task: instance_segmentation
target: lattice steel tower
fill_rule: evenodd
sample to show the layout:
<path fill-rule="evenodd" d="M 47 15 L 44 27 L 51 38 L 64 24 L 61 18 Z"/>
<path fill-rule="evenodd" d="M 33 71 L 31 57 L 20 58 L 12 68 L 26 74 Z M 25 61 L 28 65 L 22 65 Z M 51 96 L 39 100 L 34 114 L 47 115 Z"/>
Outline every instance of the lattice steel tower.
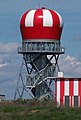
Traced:
<path fill-rule="evenodd" d="M 63 21 L 61 16 L 60 15 L 60 14 L 53 10 L 42 8 L 40 9 L 32 10 L 28 10 L 21 18 L 20 24 L 20 28 L 22 37 L 22 47 L 19 47 L 18 49 L 18 53 L 23 55 L 23 61 L 19 75 L 19 80 L 18 78 L 17 86 L 14 98 L 16 99 L 19 95 L 19 98 L 23 98 L 24 94 L 25 91 L 29 93 L 31 96 L 40 100 L 42 99 L 46 99 L 53 98 L 53 92 L 50 87 L 51 84 L 53 80 L 57 75 L 56 69 L 58 65 L 58 59 L 60 54 L 64 54 L 64 49 L 65 48 L 61 47 L 60 39 L 63 26 Z M 49 54 L 50 56 L 50 57 L 48 56 Z M 23 69 L 24 67 L 24 71 Z"/>

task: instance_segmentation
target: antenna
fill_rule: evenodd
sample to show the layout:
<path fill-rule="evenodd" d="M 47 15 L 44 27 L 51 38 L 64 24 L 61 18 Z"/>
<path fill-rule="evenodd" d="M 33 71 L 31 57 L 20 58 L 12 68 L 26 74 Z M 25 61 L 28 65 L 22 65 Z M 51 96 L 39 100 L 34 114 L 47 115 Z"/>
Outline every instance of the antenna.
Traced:
<path fill-rule="evenodd" d="M 40 0 L 38 0 L 38 6 L 40 9 Z"/>
<path fill-rule="evenodd" d="M 23 63 L 22 63 L 19 75 L 19 80 L 18 78 L 17 86 L 15 94 L 14 99 L 19 98 L 17 97 L 22 98 L 26 96 L 27 93 L 28 95 L 29 93 L 30 97 L 35 98 L 39 100 L 53 99 L 55 96 L 53 91 L 52 90 L 52 83 L 55 78 L 58 77 L 57 75 L 59 68 L 58 61 L 59 55 L 64 54 L 64 49 L 65 48 L 61 47 L 60 40 L 62 29 L 62 19 L 59 15 L 58 13 L 53 10 L 46 9 L 43 13 L 43 15 L 41 11 L 45 8 L 40 8 L 42 9 L 36 9 L 28 11 L 27 10 L 27 14 L 24 13 L 22 16 L 20 24 L 20 28 L 22 37 L 22 46 L 20 47 L 18 47 L 18 53 L 23 55 Z M 40 0 L 37 2 L 39 3 L 38 5 L 40 6 Z M 41 15 L 43 19 L 42 21 L 40 18 L 40 17 Z M 46 57 L 51 54 L 50 58 Z M 57 21 L 58 17 L 60 19 Z M 50 32 L 50 31 L 54 31 L 55 32 Z M 35 17 L 35 21 L 33 21 L 34 19 Z M 38 12 L 37 13 L 37 14 L 34 13 Z M 43 33 L 43 35 L 40 34 Z M 51 24 L 54 23 L 53 25 Z M 40 19 L 41 21 L 40 23 Z M 26 22 L 26 26 L 25 24 Z M 62 76 L 61 74 L 60 76 Z"/>
<path fill-rule="evenodd" d="M 52 7 L 54 2 L 56 1 L 54 0 L 52 0 L 50 8 L 51 7 Z"/>
<path fill-rule="evenodd" d="M 26 8 L 30 9 L 28 8 L 30 8 L 30 4 L 31 4 L 28 0 L 24 0 Z"/>

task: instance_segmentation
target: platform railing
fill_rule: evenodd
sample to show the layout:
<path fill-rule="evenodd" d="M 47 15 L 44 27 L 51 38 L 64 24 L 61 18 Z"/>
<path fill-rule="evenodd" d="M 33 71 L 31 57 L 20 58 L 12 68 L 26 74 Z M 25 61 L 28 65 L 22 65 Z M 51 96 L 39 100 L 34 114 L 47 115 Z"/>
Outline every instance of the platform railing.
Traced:
<path fill-rule="evenodd" d="M 40 47 L 40 49 L 36 48 L 37 49 L 33 49 L 33 46 L 32 48 L 28 48 L 18 47 L 17 51 L 19 52 L 17 53 L 24 53 L 31 52 L 29 53 L 34 52 L 32 53 L 37 52 L 37 53 L 40 52 L 56 52 L 54 53 L 59 52 L 60 54 L 60 52 L 64 53 L 65 52 L 65 48 L 64 47 L 56 48 L 52 48 L 54 49 L 50 48 L 48 49 Z"/>
<path fill-rule="evenodd" d="M 65 50 L 62 46 L 61 48 L 60 42 L 55 41 L 53 42 L 22 42 L 22 47 L 18 47 L 18 53 L 22 53 L 21 52 L 23 53 L 24 52 L 28 53 L 26 52 L 64 52 Z"/>

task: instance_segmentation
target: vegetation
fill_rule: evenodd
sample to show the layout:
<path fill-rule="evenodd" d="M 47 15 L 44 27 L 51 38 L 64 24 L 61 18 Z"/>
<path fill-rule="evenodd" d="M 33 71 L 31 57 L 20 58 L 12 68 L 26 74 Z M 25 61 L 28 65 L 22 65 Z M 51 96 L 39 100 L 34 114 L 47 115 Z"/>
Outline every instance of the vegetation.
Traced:
<path fill-rule="evenodd" d="M 61 107 L 57 108 L 55 103 L 52 101 L 47 101 L 39 102 L 36 100 L 16 100 L 18 101 L 6 102 L 1 102 L 0 105 L 0 120 L 81 120 L 81 108 L 69 108 Z"/>

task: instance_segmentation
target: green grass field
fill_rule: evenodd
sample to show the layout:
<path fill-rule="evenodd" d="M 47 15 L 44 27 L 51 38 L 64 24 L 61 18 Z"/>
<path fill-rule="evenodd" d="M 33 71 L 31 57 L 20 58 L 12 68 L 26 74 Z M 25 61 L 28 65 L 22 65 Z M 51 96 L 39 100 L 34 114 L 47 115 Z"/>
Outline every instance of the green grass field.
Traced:
<path fill-rule="evenodd" d="M 23 102 L 19 101 L 15 102 L 1 102 L 0 105 L 0 120 L 81 120 L 81 108 L 67 108 L 63 107 L 61 108 L 57 108 L 54 102 L 52 101 L 36 102 L 35 100 L 31 100 L 29 101 Z"/>

